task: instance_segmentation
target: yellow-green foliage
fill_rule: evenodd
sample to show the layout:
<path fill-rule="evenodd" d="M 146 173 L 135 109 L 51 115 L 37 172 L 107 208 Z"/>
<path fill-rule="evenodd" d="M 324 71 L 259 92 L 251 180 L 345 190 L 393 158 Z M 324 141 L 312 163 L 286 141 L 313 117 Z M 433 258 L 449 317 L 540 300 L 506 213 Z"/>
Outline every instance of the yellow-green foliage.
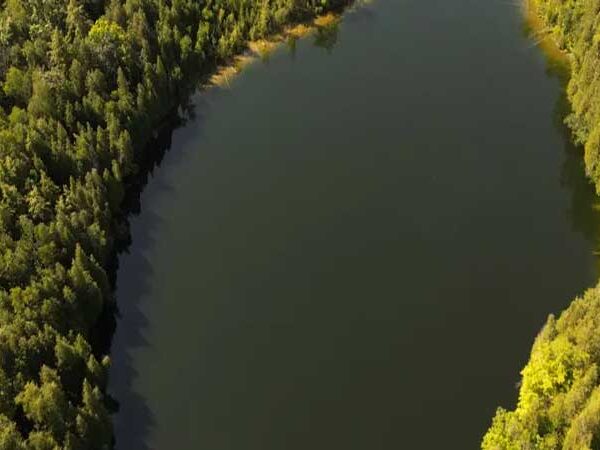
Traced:
<path fill-rule="evenodd" d="M 514 411 L 498 410 L 491 427 L 483 439 L 482 448 L 486 450 L 580 450 L 597 448 L 600 437 L 600 384 L 598 366 L 600 362 L 600 285 L 584 294 L 583 298 L 577 298 L 557 321 L 552 315 L 534 343 L 529 362 L 522 371 L 522 380 L 517 407 Z"/>

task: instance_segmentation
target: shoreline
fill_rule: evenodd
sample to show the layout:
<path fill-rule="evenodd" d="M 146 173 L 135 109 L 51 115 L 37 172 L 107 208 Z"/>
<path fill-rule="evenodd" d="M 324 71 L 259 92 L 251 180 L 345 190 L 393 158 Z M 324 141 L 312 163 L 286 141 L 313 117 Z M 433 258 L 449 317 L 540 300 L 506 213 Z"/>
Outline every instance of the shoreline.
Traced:
<path fill-rule="evenodd" d="M 539 6 L 537 0 L 523 0 L 520 7 L 524 18 L 525 33 L 534 41 L 531 45 L 533 47 L 538 47 L 546 57 L 549 69 L 557 74 L 565 85 L 571 76 L 571 57 L 569 53 L 559 47 L 552 34 L 554 30 L 545 26 L 539 14 Z"/>
<path fill-rule="evenodd" d="M 492 450 L 529 444 L 574 449 L 595 447 L 600 429 L 598 418 L 600 391 L 596 370 L 599 356 L 593 344 L 598 340 L 596 327 L 592 325 L 597 320 L 600 309 L 600 284 L 596 284 L 570 300 L 558 313 L 550 315 L 536 337 L 525 365 L 521 372 L 521 379 L 518 386 L 518 400 L 512 408 L 499 407 L 486 431 L 481 444 L 483 450 Z M 591 186 L 596 185 L 595 193 L 600 192 L 598 179 L 588 172 L 588 142 L 579 135 L 577 127 L 572 124 L 572 115 L 580 113 L 581 106 L 573 103 L 571 85 L 580 77 L 578 64 L 572 64 L 580 55 L 563 42 L 565 30 L 552 25 L 552 19 L 543 16 L 539 0 L 523 0 L 522 5 L 526 33 L 534 42 L 532 46 L 539 47 L 545 57 L 549 72 L 558 77 L 561 84 L 561 95 L 557 100 L 561 123 L 568 133 L 567 139 L 578 151 L 577 159 L 586 167 L 586 180 Z M 563 378 L 549 367 L 558 367 L 570 376 Z M 568 360 L 569 356 L 576 354 L 582 357 L 580 361 Z M 598 257 L 598 251 L 591 251 L 594 257 Z M 553 5 L 557 8 L 566 7 Z"/>
<path fill-rule="evenodd" d="M 318 16 L 284 26 L 282 30 L 264 38 L 246 42 L 244 51 L 231 57 L 225 62 L 213 62 L 197 76 L 196 82 L 181 86 L 177 96 L 170 103 L 161 119 L 155 124 L 153 133 L 147 140 L 139 145 L 136 160 L 139 169 L 123 179 L 124 197 L 119 210 L 113 218 L 113 229 L 114 245 L 105 267 L 113 292 L 116 292 L 120 257 L 128 251 L 133 239 L 130 229 L 130 218 L 139 213 L 141 206 L 141 196 L 154 170 L 160 169 L 160 165 L 166 153 L 170 150 L 172 133 L 186 122 L 185 114 L 181 112 L 189 107 L 191 98 L 195 95 L 200 95 L 209 89 L 230 87 L 230 81 L 249 65 L 268 55 L 287 42 L 307 37 L 322 29 L 339 25 L 344 14 L 373 0 L 347 0 L 341 7 Z M 93 349 L 98 355 L 111 357 L 113 340 L 120 318 L 119 303 L 115 297 L 113 301 L 106 304 L 96 325 L 90 334 Z M 119 410 L 119 399 L 105 392 L 105 396 L 112 415 Z"/>
<path fill-rule="evenodd" d="M 324 29 L 337 26 L 342 21 L 342 15 L 351 7 L 353 2 L 349 1 L 347 5 L 342 11 L 330 12 L 318 16 L 311 20 L 285 26 L 282 30 L 270 36 L 256 40 L 249 41 L 246 46 L 246 50 L 232 58 L 224 64 L 217 65 L 216 69 L 213 74 L 209 76 L 208 80 L 200 85 L 200 90 L 214 87 L 225 88 L 230 86 L 230 79 L 236 76 L 249 65 L 258 60 L 266 58 L 281 45 L 287 42 L 294 41 L 308 36 L 316 32 L 320 29 Z"/>

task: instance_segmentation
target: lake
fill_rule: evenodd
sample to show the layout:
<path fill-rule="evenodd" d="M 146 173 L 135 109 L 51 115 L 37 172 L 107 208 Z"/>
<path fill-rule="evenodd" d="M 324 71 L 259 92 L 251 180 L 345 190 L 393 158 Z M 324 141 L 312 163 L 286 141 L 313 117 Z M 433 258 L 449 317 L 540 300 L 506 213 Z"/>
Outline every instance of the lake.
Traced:
<path fill-rule="evenodd" d="M 515 405 L 520 370 L 526 363 L 533 339 L 550 313 L 557 313 L 598 278 L 598 264 L 594 253 L 600 228 L 593 192 L 584 178 L 580 151 L 572 148 L 561 118 L 562 84 L 526 31 L 519 3 L 506 0 L 378 0 L 347 12 L 340 25 L 276 49 L 265 61 L 255 61 L 225 88 L 215 88 L 192 97 L 193 115 L 173 133 L 170 147 L 140 197 L 141 209 L 131 217 L 132 244 L 120 257 L 116 293 L 121 315 L 113 342 L 110 393 L 121 405 L 115 421 L 118 450 L 298 450 L 477 449 L 497 407 Z"/>

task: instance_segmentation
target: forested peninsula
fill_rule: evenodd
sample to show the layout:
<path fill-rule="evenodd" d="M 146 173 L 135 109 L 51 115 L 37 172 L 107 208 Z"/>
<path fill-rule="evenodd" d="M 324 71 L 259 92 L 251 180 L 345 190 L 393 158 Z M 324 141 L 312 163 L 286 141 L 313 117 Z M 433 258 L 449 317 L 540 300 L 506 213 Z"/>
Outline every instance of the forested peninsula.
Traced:
<path fill-rule="evenodd" d="M 247 42 L 278 32 L 282 27 L 343 6 L 348 0 L 0 0 L 0 450 L 110 449 L 113 444 L 111 417 L 105 392 L 110 361 L 102 344 L 101 318 L 115 309 L 109 269 L 115 257 L 115 246 L 123 234 L 123 201 L 130 179 L 139 175 L 141 164 L 154 149 L 148 143 L 167 116 L 192 93 L 201 78 L 229 58 L 243 51 Z"/>
<path fill-rule="evenodd" d="M 513 412 L 500 408 L 483 440 L 482 449 L 487 450 L 514 450 L 541 449 L 589 450 L 600 448 L 600 284 L 573 301 L 558 319 L 551 315 L 534 343 L 529 362 L 523 370 L 517 406 Z M 571 110 L 566 119 L 575 142 L 583 147 L 586 173 L 600 194 L 600 0 L 530 0 L 532 11 L 542 23 L 542 29 L 537 31 L 544 35 L 549 34 L 570 59 L 571 71 L 566 93 Z"/>

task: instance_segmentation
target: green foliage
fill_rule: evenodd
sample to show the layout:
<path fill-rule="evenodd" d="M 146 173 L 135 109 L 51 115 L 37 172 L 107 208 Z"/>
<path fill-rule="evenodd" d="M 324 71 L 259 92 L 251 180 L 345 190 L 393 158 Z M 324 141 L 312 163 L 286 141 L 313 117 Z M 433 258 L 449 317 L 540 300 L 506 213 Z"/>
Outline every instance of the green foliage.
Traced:
<path fill-rule="evenodd" d="M 514 411 L 499 409 L 482 443 L 483 450 L 559 450 L 580 450 L 597 448 L 600 437 L 600 380 L 599 376 L 600 354 L 600 284 L 573 302 L 557 321 L 551 316 L 534 344 L 529 362 L 523 370 L 518 404 Z"/>
<path fill-rule="evenodd" d="M 276 31 L 287 22 L 301 20 L 348 2 L 339 0 L 0 0 L 0 450 L 103 450 L 111 448 L 112 432 L 104 394 L 110 361 L 90 340 L 101 317 L 114 300 L 106 271 L 124 211 L 120 210 L 128 180 L 137 173 L 139 161 L 147 158 L 146 142 L 168 113 L 185 101 L 202 75 L 243 48 L 246 41 Z"/>
<path fill-rule="evenodd" d="M 0 448 L 4 450 L 23 450 L 25 449 L 22 438 L 16 427 L 15 423 L 13 422 L 4 415 L 0 415 Z"/>
<path fill-rule="evenodd" d="M 10 67 L 6 74 L 6 77 L 3 86 L 4 93 L 13 99 L 15 103 L 22 105 L 26 105 L 31 95 L 31 81 L 28 74 L 14 67 Z"/>

